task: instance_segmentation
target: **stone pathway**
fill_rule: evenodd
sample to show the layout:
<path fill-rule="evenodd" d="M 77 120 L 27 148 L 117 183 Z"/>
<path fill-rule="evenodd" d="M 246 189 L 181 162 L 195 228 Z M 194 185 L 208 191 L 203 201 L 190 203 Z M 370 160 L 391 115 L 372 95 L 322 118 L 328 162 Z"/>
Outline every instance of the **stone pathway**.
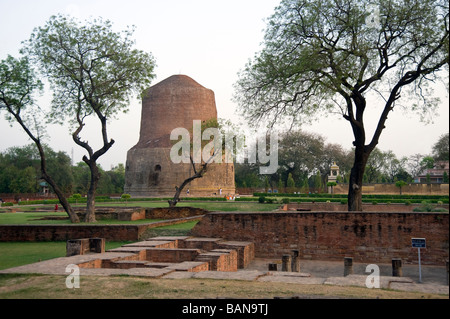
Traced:
<path fill-rule="evenodd" d="M 198 278 L 203 279 L 234 280 L 269 282 L 279 282 L 304 285 L 330 285 L 366 287 L 366 281 L 367 275 L 355 274 L 344 277 L 338 273 L 343 271 L 343 263 L 324 261 L 303 261 L 301 272 L 266 271 L 268 263 L 274 260 L 256 259 L 247 269 L 234 272 L 211 271 L 195 272 L 181 271 L 182 267 L 173 266 L 162 268 L 138 268 L 122 269 L 100 268 L 80 268 L 80 276 L 100 276 L 123 275 L 137 276 L 153 278 L 176 279 Z M 106 252 L 99 254 L 90 254 L 58 258 L 8 269 L 1 270 L 0 274 L 15 273 L 31 273 L 55 275 L 68 275 L 72 272 L 66 269 L 67 265 L 93 262 L 100 259 L 106 260 L 133 256 L 133 253 L 119 252 Z M 425 278 L 424 283 L 418 283 L 409 277 L 395 277 L 383 275 L 383 269 L 380 279 L 381 288 L 386 288 L 404 291 L 416 291 L 426 293 L 449 294 L 449 286 L 445 285 L 446 275 L 445 267 L 424 266 L 424 274 L 434 273 L 431 282 Z M 411 269 L 415 269 L 413 264 L 407 267 L 403 267 L 404 273 L 411 273 Z M 355 271 L 360 269 L 362 265 L 355 267 Z M 381 269 L 388 265 L 382 265 Z"/>

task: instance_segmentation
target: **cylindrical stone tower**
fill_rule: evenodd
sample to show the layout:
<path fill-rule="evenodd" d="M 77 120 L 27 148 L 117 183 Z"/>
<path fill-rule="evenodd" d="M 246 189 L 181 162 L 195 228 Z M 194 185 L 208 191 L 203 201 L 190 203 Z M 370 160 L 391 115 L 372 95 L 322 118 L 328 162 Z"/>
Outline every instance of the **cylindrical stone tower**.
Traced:
<path fill-rule="evenodd" d="M 185 128 L 192 133 L 193 120 L 207 121 L 211 119 L 217 119 L 217 113 L 213 91 L 202 86 L 188 76 L 182 75 L 174 75 L 149 88 L 143 95 L 140 135 L 138 143 L 128 151 L 127 156 L 125 184 L 125 192 L 133 196 L 173 196 L 175 192 L 175 186 L 179 186 L 187 178 L 193 174 L 192 165 L 187 163 L 174 164 L 170 158 L 170 150 L 173 144 L 170 140 L 170 132 L 176 128 Z M 235 194 L 234 173 L 234 167 L 232 163 L 211 163 L 204 177 L 194 180 L 184 189 L 185 193 L 189 187 L 189 196 L 207 196 L 231 194 Z"/>

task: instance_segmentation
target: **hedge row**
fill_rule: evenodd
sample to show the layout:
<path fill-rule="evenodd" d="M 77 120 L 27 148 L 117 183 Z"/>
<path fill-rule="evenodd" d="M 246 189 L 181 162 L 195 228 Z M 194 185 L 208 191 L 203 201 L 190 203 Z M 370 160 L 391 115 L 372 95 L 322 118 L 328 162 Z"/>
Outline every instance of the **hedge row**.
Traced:
<path fill-rule="evenodd" d="M 235 201 L 252 202 L 258 201 L 260 197 L 267 198 L 265 201 L 274 202 L 278 201 L 282 202 L 334 202 L 347 203 L 347 195 L 337 194 L 332 197 L 328 194 L 282 194 L 260 193 L 255 193 L 253 197 L 246 197 L 236 198 Z M 447 197 L 432 195 L 428 196 L 424 195 L 403 195 L 363 195 L 362 201 L 365 203 L 401 203 L 405 204 L 420 203 L 424 201 L 431 203 L 438 203 L 449 204 L 449 198 Z M 42 200 L 22 201 L 18 205 L 59 204 L 59 199 L 50 199 L 48 200 Z M 222 197 L 183 197 L 182 201 L 226 201 L 226 198 Z M 172 198 L 129 198 L 127 202 L 146 201 L 166 201 Z M 106 196 L 96 197 L 96 202 L 123 202 L 126 200 L 119 198 L 110 198 Z M 69 203 L 86 203 L 86 198 L 76 199 L 68 198 Z M 269 200 L 268 198 L 272 198 L 274 197 L 283 197 L 276 200 Z M 3 203 L 2 206 L 12 205 L 12 203 Z"/>
<path fill-rule="evenodd" d="M 290 198 L 286 197 L 281 199 L 267 198 L 262 196 L 257 199 L 260 203 L 266 202 L 267 203 L 291 203 L 323 203 L 328 202 L 345 204 L 349 203 L 347 199 L 331 198 L 318 198 L 314 199 L 302 198 Z M 435 200 L 423 200 L 411 199 L 413 200 L 406 199 L 402 200 L 398 199 L 399 200 L 367 199 L 362 200 L 363 203 L 378 204 L 403 204 L 407 205 L 414 204 L 421 204 L 425 202 L 431 204 L 449 204 L 449 199 Z"/>
<path fill-rule="evenodd" d="M 448 199 L 448 196 L 438 195 L 394 195 L 372 194 L 363 194 L 362 197 L 364 199 L 392 199 L 390 200 L 397 199 L 422 200 L 439 200 Z M 300 194 L 284 193 L 254 193 L 253 196 L 256 197 L 264 196 L 265 197 L 285 197 L 294 198 L 298 197 L 302 198 L 306 197 L 311 198 L 330 198 L 331 195 L 327 193 L 308 194 L 304 193 Z M 346 194 L 334 194 L 331 198 L 341 198 L 345 199 L 349 196 Z"/>

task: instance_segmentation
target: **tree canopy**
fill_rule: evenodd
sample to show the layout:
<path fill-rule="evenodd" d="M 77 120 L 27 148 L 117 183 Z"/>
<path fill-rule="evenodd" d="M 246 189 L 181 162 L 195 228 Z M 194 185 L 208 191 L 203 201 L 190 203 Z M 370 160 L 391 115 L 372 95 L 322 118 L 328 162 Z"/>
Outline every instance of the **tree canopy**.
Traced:
<path fill-rule="evenodd" d="M 154 77 L 153 70 L 156 65 L 151 54 L 134 48 L 134 42 L 132 38 L 133 28 L 120 32 L 114 32 L 112 22 L 100 18 L 86 21 L 82 23 L 74 19 L 61 15 L 51 17 L 45 25 L 34 30 L 29 40 L 25 41 L 22 52 L 30 57 L 37 65 L 42 74 L 49 80 L 53 94 L 51 119 L 60 123 L 68 119 L 74 126 L 72 137 L 75 143 L 84 149 L 87 153 L 82 159 L 88 166 L 90 170 L 90 185 L 88 193 L 87 210 L 84 221 L 95 221 L 95 194 L 100 176 L 100 172 L 97 163 L 98 158 L 104 155 L 114 144 L 114 140 L 108 137 L 107 122 L 119 113 L 127 111 L 130 99 L 135 94 L 140 96 Z M 86 123 L 86 118 L 91 116 L 98 119 L 101 125 L 100 134 L 102 145 L 99 149 L 95 150 L 87 140 L 82 140 L 81 133 Z"/>
<path fill-rule="evenodd" d="M 425 114 L 434 110 L 438 101 L 432 98 L 430 82 L 439 78 L 441 70 L 446 69 L 448 74 L 449 39 L 448 0 L 402 0 L 396 1 L 378 0 L 374 1 L 364 0 L 283 0 L 268 21 L 262 50 L 251 60 L 240 74 L 236 87 L 236 98 L 244 115 L 253 123 L 267 122 L 273 124 L 287 119 L 295 124 L 336 111 L 346 119 L 351 127 L 354 135 L 355 159 L 350 178 L 349 193 L 349 210 L 362 210 L 361 191 L 365 165 L 373 149 L 377 146 L 389 114 L 403 95 L 410 96 L 407 109 Z M 364 113 L 368 107 L 372 108 L 381 105 L 382 111 L 372 137 L 367 135 L 364 119 Z M 368 97 L 377 98 L 376 102 L 368 101 Z"/>

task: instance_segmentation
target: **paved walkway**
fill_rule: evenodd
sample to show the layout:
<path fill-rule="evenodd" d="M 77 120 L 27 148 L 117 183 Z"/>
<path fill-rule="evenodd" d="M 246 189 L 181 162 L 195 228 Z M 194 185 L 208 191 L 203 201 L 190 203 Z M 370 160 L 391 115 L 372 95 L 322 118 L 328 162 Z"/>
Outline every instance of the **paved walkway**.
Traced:
<path fill-rule="evenodd" d="M 211 271 L 197 272 L 175 271 L 169 268 L 141 268 L 121 269 L 99 268 L 80 268 L 80 275 L 104 276 L 125 274 L 133 276 L 140 276 L 171 279 L 190 278 L 233 280 L 244 280 L 266 282 L 281 282 L 306 285 L 333 285 L 366 287 L 366 280 L 369 273 L 365 272 L 366 264 L 354 264 L 354 274 L 344 277 L 343 272 L 344 267 L 343 262 L 321 261 L 314 261 L 306 260 L 301 262 L 301 272 L 268 272 L 268 264 L 275 260 L 261 259 L 255 259 L 246 269 L 235 272 L 225 272 Z M 406 291 L 416 291 L 426 293 L 449 294 L 449 287 L 447 283 L 447 275 L 445 266 L 422 266 L 422 283 L 418 283 L 419 277 L 417 265 L 402 265 L 403 277 L 391 277 L 391 265 L 385 264 L 380 264 L 380 287 Z M 117 257 L 125 257 L 133 254 L 116 252 L 106 252 L 101 254 L 92 254 L 68 257 L 63 257 L 8 269 L 0 271 L 0 273 L 34 273 L 56 275 L 67 275 L 71 273 L 70 269 L 66 270 L 67 265 L 93 261 L 99 259 L 109 259 Z"/>

